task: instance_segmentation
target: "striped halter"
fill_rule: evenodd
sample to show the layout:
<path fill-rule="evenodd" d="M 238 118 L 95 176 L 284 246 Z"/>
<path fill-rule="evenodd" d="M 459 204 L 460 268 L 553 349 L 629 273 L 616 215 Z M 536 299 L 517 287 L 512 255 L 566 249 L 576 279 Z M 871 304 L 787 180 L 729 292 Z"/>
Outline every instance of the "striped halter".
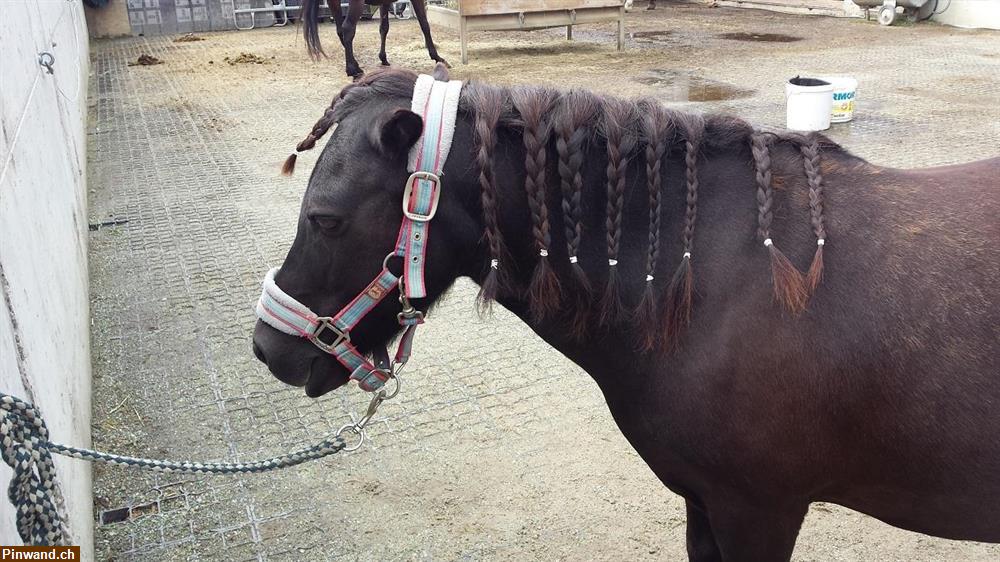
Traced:
<path fill-rule="evenodd" d="M 440 176 L 452 143 L 462 81 L 437 81 L 427 75 L 420 75 L 416 81 L 410 109 L 423 118 L 423 130 L 420 138 L 409 152 L 408 169 L 411 173 L 405 185 L 402 203 L 403 217 L 395 248 L 384 260 L 382 270 L 368 286 L 333 317 L 320 316 L 279 288 L 273 280 L 279 268 L 270 269 L 263 282 L 263 290 L 255 308 L 258 318 L 281 332 L 306 338 L 323 351 L 332 355 L 351 372 L 351 376 L 364 391 L 376 391 L 400 369 L 409 358 L 416 326 L 424 322 L 424 313 L 414 308 L 409 299 L 426 297 L 424 266 L 430 222 L 437 210 L 441 187 Z M 401 309 L 396 317 L 404 329 L 394 358 L 390 362 L 386 348 L 373 352 L 374 363 L 356 349 L 351 340 L 351 330 L 398 285 Z M 403 270 L 399 278 L 388 269 L 389 259 L 399 256 L 403 261 Z"/>

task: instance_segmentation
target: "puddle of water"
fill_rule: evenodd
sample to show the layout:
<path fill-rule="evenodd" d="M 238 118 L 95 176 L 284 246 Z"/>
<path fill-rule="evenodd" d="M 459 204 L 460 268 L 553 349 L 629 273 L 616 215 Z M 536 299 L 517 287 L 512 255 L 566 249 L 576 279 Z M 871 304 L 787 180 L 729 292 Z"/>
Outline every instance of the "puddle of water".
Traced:
<path fill-rule="evenodd" d="M 705 78 L 682 71 L 659 69 L 648 70 L 648 76 L 638 76 L 631 79 L 639 83 L 658 87 L 658 97 L 667 101 L 690 101 L 695 102 L 718 101 L 743 98 L 753 95 L 754 90 L 741 88 L 725 83 Z"/>
<path fill-rule="evenodd" d="M 638 31 L 630 34 L 633 39 L 648 41 L 655 41 L 668 38 L 674 34 L 674 31 L 664 30 L 654 30 L 650 31 Z"/>
<path fill-rule="evenodd" d="M 800 41 L 803 38 L 781 34 L 761 33 L 755 33 L 737 32 L 735 33 L 724 33 L 719 35 L 721 38 L 730 40 L 760 42 L 777 42 L 784 43 Z"/>

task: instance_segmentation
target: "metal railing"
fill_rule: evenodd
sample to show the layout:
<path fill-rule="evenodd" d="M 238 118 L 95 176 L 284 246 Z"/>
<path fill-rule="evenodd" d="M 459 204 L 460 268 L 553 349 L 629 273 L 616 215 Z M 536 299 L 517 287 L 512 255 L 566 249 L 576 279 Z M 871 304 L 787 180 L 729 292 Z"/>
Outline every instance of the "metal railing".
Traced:
<path fill-rule="evenodd" d="M 301 7 L 297 5 L 288 5 L 286 0 L 272 0 L 278 2 L 268 6 L 255 8 L 251 7 L 241 8 L 234 3 L 233 13 L 235 27 L 239 30 L 250 30 L 256 28 L 256 13 L 273 13 L 275 18 L 271 26 L 284 26 L 288 24 Z M 393 8 L 391 14 L 398 19 L 409 19 L 412 15 L 412 8 L 409 0 L 401 0 L 392 4 Z M 241 27 L 239 15 L 250 14 L 250 25 L 246 27 Z M 339 4 L 343 11 L 350 5 L 343 1 Z M 374 18 L 379 6 L 370 16 Z M 293 15 L 289 15 L 290 11 Z"/>

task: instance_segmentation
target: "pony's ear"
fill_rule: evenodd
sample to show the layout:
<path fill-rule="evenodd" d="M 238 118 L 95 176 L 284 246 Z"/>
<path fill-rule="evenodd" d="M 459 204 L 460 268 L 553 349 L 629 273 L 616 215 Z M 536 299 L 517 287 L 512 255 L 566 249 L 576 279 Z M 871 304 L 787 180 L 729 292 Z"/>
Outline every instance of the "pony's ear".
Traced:
<path fill-rule="evenodd" d="M 390 157 L 395 157 L 406 153 L 416 142 L 422 134 L 423 124 L 422 118 L 412 111 L 400 108 L 387 113 L 382 117 L 375 133 L 375 144 L 382 153 Z"/>
<path fill-rule="evenodd" d="M 447 66 L 443 62 L 438 62 L 435 66 L 433 71 L 432 76 L 435 80 L 447 82 L 450 78 L 450 74 Z"/>

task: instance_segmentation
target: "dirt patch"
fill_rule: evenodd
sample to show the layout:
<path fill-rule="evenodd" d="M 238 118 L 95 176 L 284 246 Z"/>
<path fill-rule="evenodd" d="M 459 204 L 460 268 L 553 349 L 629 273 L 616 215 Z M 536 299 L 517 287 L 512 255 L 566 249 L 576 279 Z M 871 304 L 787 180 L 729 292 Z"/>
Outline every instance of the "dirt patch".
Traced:
<path fill-rule="evenodd" d="M 252 53 L 242 52 L 239 56 L 232 58 L 227 56 L 223 60 L 230 65 L 245 64 L 263 64 L 267 63 L 267 59 Z"/>
<path fill-rule="evenodd" d="M 164 62 L 157 58 L 147 54 L 143 54 L 138 57 L 136 61 L 128 63 L 128 66 L 146 66 L 162 64 Z"/>
<path fill-rule="evenodd" d="M 188 33 L 184 35 L 173 40 L 174 43 L 189 42 L 203 41 L 206 40 L 202 37 L 198 36 L 193 33 Z"/>
<path fill-rule="evenodd" d="M 781 34 L 759 33 L 734 32 L 732 33 L 725 33 L 717 35 L 721 38 L 729 40 L 757 42 L 770 42 L 787 43 L 800 41 L 804 38 Z"/>
<path fill-rule="evenodd" d="M 687 101 L 698 102 L 717 101 L 744 98 L 754 95 L 754 90 L 739 88 L 730 84 L 709 79 L 681 71 L 661 69 L 651 69 L 646 76 L 632 77 L 633 81 L 643 84 L 658 87 L 658 97 L 670 101 Z"/>

